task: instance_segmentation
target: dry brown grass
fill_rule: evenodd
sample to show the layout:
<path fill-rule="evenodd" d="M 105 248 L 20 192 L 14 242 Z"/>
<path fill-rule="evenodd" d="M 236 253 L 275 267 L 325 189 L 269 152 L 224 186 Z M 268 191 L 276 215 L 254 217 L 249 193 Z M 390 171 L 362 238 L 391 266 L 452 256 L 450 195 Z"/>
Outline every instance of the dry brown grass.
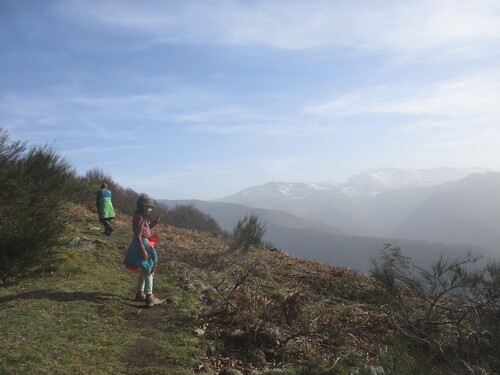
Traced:
<path fill-rule="evenodd" d="M 235 367 L 241 370 L 281 368 L 286 364 L 302 365 L 315 361 L 331 366 L 354 366 L 362 370 L 366 365 L 379 365 L 390 357 L 406 356 L 408 364 L 416 361 L 402 344 L 400 349 L 394 349 L 394 332 L 405 328 L 403 323 L 407 317 L 392 313 L 385 292 L 375 280 L 352 270 L 297 258 L 265 246 L 254 246 L 245 255 L 228 252 L 231 241 L 221 235 L 160 225 L 156 230 L 159 235 L 158 250 L 160 257 L 160 273 L 168 273 L 173 282 L 172 288 L 197 294 L 196 312 L 192 313 L 193 324 L 204 329 L 206 339 L 212 342 L 206 356 L 198 360 L 198 368 L 215 372 L 223 368 Z M 423 307 L 417 297 L 406 293 L 404 314 L 423 315 Z M 130 218 L 119 215 L 113 223 L 122 232 L 131 232 Z M 94 212 L 76 207 L 75 215 L 95 223 Z M 429 362 L 434 358 L 436 353 L 428 353 Z"/>
<path fill-rule="evenodd" d="M 289 362 L 302 363 L 319 356 L 330 363 L 344 359 L 364 363 L 376 361 L 378 351 L 387 334 L 387 314 L 379 310 L 375 303 L 376 287 L 372 279 L 352 270 L 342 268 L 296 258 L 264 246 L 253 247 L 246 256 L 227 253 L 227 241 L 222 236 L 169 227 L 165 229 L 164 250 L 169 259 L 188 264 L 206 273 L 204 284 L 212 285 L 204 293 L 200 326 L 204 326 L 209 336 L 219 342 L 218 355 L 246 363 L 255 351 L 264 353 L 270 367 Z"/>

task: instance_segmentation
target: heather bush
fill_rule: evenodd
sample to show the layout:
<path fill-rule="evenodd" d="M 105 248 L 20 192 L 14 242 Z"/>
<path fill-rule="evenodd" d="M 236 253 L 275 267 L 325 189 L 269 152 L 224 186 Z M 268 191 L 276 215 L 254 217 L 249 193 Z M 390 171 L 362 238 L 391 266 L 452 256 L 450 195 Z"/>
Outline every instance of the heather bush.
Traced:
<path fill-rule="evenodd" d="M 42 265 L 55 246 L 63 232 L 67 218 L 65 214 L 65 206 L 71 198 L 76 181 L 75 173 L 69 164 L 56 153 L 54 149 L 48 146 L 40 146 L 28 148 L 25 143 L 15 142 L 10 140 L 6 131 L 0 129 L 0 277 L 4 280 L 14 273 L 21 272 L 31 266 L 38 264 Z"/>
<path fill-rule="evenodd" d="M 209 215 L 204 213 L 192 205 L 178 205 L 167 211 L 164 223 L 180 228 L 195 230 L 207 232 L 218 233 L 222 232 L 222 231 L 216 220 Z"/>
<path fill-rule="evenodd" d="M 251 246 L 260 245 L 262 241 L 263 236 L 265 233 L 265 225 L 261 224 L 257 216 L 253 215 L 249 215 L 251 216 L 246 216 L 242 219 L 238 221 L 237 225 L 233 228 L 233 238 L 230 247 L 230 252 L 236 252 L 238 251 L 244 254 L 248 251 Z"/>
<path fill-rule="evenodd" d="M 500 321 L 499 308 L 500 265 L 497 261 L 479 265 L 480 258 L 469 253 L 460 258 L 447 258 L 441 255 L 427 268 L 416 265 L 411 260 L 403 255 L 399 247 L 388 244 L 383 255 L 378 259 L 372 259 L 371 275 L 377 280 L 384 291 L 380 304 L 388 313 L 392 327 L 399 337 L 407 343 L 413 354 L 424 353 L 436 361 L 444 360 L 457 375 L 467 368 L 481 368 L 481 364 L 488 358 L 498 358 Z M 500 370 L 500 360 L 494 364 L 495 370 Z"/>

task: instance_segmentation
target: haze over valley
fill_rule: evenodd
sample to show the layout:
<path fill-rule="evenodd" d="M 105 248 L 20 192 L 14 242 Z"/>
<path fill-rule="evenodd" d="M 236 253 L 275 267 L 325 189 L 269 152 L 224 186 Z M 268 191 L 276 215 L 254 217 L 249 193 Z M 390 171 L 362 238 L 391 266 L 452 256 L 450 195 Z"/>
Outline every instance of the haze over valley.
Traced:
<path fill-rule="evenodd" d="M 500 229 L 500 173 L 478 168 L 461 169 L 455 168 L 441 168 L 429 170 L 413 170 L 380 168 L 366 171 L 349 179 L 344 184 L 322 183 L 298 183 L 270 182 L 261 186 L 251 187 L 233 195 L 212 201 L 189 200 L 177 201 L 164 201 L 170 206 L 177 204 L 191 204 L 214 218 L 224 230 L 231 231 L 238 220 L 249 214 L 256 214 L 266 226 L 265 240 L 295 256 L 367 271 L 370 264 L 370 257 L 378 255 L 387 242 L 401 247 L 404 253 L 420 263 L 426 263 L 443 253 L 447 255 L 464 255 L 468 250 L 482 254 L 487 258 L 499 257 Z"/>

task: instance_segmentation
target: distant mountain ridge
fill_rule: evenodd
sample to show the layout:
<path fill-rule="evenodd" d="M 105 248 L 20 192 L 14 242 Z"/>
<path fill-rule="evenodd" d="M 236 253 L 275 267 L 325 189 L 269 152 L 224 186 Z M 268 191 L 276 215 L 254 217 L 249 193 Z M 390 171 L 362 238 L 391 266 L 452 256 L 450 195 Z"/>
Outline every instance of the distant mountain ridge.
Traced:
<path fill-rule="evenodd" d="M 255 214 L 268 226 L 264 240 L 271 242 L 296 256 L 367 271 L 370 257 L 388 242 L 399 244 L 413 258 L 421 262 L 430 261 L 442 251 L 449 255 L 463 254 L 469 249 L 489 257 L 500 257 L 500 173 L 492 172 L 467 174 L 468 170 L 442 169 L 439 176 L 435 170 L 430 173 L 419 172 L 406 182 L 401 177 L 412 173 L 385 169 L 381 172 L 368 171 L 363 179 L 356 177 L 356 181 L 364 180 L 373 181 L 369 176 L 375 176 L 380 185 L 383 180 L 385 188 L 376 194 L 346 194 L 344 190 L 346 185 L 272 182 L 262 186 L 246 189 L 239 193 L 217 201 L 165 201 L 168 205 L 181 204 L 192 204 L 215 219 L 226 230 L 231 231 L 238 220 L 248 214 Z M 448 180 L 454 176 L 464 176 L 459 180 Z M 428 186 L 433 181 L 446 182 Z"/>
<path fill-rule="evenodd" d="M 491 190 L 485 195 L 484 189 L 489 185 L 497 186 L 495 177 L 499 172 L 470 173 L 470 171 L 485 170 L 477 168 L 462 169 L 452 168 L 444 168 L 429 170 L 405 170 L 382 168 L 354 176 L 343 185 L 270 182 L 264 185 L 250 188 L 228 197 L 216 200 L 218 202 L 235 203 L 254 208 L 279 210 L 320 222 L 346 232 L 362 236 L 393 237 L 405 233 L 405 238 L 421 240 L 434 240 L 463 243 L 451 230 L 447 235 L 419 232 L 405 226 L 421 227 L 418 222 L 422 220 L 422 227 L 427 222 L 433 222 L 432 218 L 425 218 L 420 214 L 418 221 L 415 212 L 423 204 L 432 205 L 432 197 L 440 193 L 445 197 L 460 187 L 459 181 L 470 176 L 477 176 L 475 185 L 467 193 L 462 189 L 462 198 L 455 202 L 455 207 L 443 206 L 444 212 L 438 214 L 445 220 L 447 213 L 455 212 L 458 206 L 465 205 L 476 196 L 483 196 L 491 200 L 491 204 L 483 203 L 481 207 L 485 210 L 496 205 L 500 198 L 500 191 Z M 490 247 L 499 245 L 493 243 L 497 236 L 486 236 L 490 239 L 482 238 L 473 239 L 479 244 Z M 492 220 L 491 225 L 500 224 L 500 219 L 491 213 L 485 216 Z M 449 218 L 449 223 L 458 220 Z M 429 207 L 426 212 L 430 215 L 431 211 Z M 460 213 L 466 215 L 465 208 Z"/>
<path fill-rule="evenodd" d="M 411 170 L 407 169 L 385 168 L 370 169 L 359 174 L 351 176 L 345 183 L 317 182 L 304 183 L 276 182 L 269 182 L 261 186 L 250 187 L 230 196 L 214 200 L 219 202 L 244 203 L 253 207 L 266 208 L 266 198 L 270 198 L 288 201 L 311 199 L 320 195 L 342 193 L 348 196 L 361 197 L 373 197 L 384 191 L 404 188 L 421 187 L 429 187 L 459 180 L 473 173 L 485 173 L 492 170 L 484 168 L 473 167 L 469 168 L 443 168 Z M 265 205 L 260 207 L 259 204 Z"/>
<path fill-rule="evenodd" d="M 488 172 L 484 174 L 472 174 L 460 180 L 446 186 L 446 188 L 433 194 L 409 214 L 392 232 L 404 238 L 420 239 L 427 238 L 431 240 L 481 245 L 499 251 L 500 247 L 500 173 Z"/>
<path fill-rule="evenodd" d="M 448 168 L 418 169 L 414 170 L 408 169 L 384 168 L 370 169 L 362 173 L 353 176 L 348 179 L 346 183 L 341 185 L 341 189 L 345 194 L 353 196 L 372 197 L 384 191 L 396 189 L 418 187 L 429 187 L 459 180 L 473 173 L 484 173 L 491 170 L 484 168 L 472 167 L 470 168 Z"/>

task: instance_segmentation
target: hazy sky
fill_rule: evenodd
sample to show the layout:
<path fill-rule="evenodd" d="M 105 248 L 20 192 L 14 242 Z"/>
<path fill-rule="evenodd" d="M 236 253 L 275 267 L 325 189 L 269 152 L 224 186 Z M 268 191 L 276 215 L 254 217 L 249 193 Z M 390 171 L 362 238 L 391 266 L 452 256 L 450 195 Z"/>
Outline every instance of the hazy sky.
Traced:
<path fill-rule="evenodd" d="M 500 0 L 475 0 L 403 1 L 365 0 L 208 1 L 0 0 L 0 126 L 6 129 L 12 139 L 53 145 L 82 175 L 91 168 L 100 167 L 121 185 L 165 199 L 216 199 L 268 181 L 308 182 L 343 181 L 350 176 L 374 167 L 421 168 L 474 166 L 500 169 Z"/>

